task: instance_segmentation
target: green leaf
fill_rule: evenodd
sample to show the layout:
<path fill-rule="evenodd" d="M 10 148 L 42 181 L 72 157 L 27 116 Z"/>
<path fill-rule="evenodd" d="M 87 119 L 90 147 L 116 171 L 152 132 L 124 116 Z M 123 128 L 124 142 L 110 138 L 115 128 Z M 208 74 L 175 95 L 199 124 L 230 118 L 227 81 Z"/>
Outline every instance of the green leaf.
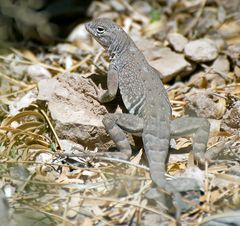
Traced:
<path fill-rule="evenodd" d="M 151 11 L 150 14 L 151 22 L 159 21 L 161 17 L 161 11 L 156 9 L 155 9 Z"/>

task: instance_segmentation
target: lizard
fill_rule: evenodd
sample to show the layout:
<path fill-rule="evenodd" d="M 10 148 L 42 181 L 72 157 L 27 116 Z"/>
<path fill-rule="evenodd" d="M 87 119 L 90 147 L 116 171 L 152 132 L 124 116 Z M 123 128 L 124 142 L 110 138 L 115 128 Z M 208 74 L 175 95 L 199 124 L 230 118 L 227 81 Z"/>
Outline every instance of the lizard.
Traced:
<path fill-rule="evenodd" d="M 193 155 L 196 160 L 203 163 L 206 160 L 204 154 L 206 150 L 209 134 L 209 123 L 207 119 L 194 117 L 183 117 L 172 120 L 172 109 L 167 92 L 161 80 L 161 75 L 159 71 L 149 65 L 145 57 L 127 33 L 109 18 L 99 18 L 85 23 L 85 28 L 90 34 L 109 54 L 110 62 L 107 75 L 107 91 L 100 87 L 95 86 L 96 92 L 96 99 L 101 103 L 106 103 L 114 100 L 119 89 L 124 104 L 129 113 L 109 113 L 104 116 L 103 123 L 112 140 L 114 141 L 119 152 L 120 157 L 126 159 L 130 158 L 132 151 L 125 132 L 141 134 L 145 153 L 148 161 L 151 179 L 156 187 L 164 190 L 172 195 L 175 202 L 176 216 L 178 219 L 181 214 L 181 196 L 175 187 L 165 179 L 165 171 L 171 137 L 177 137 L 190 134 L 194 134 L 193 141 Z"/>

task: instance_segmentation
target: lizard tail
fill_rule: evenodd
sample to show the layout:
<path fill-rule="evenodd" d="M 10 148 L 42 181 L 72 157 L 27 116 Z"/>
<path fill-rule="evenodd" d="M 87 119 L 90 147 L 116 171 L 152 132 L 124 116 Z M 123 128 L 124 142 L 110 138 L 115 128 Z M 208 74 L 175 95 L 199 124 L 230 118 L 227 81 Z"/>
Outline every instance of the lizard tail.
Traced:
<path fill-rule="evenodd" d="M 168 118 L 163 116 L 159 116 L 159 113 L 153 114 L 155 113 L 151 112 L 151 116 L 146 120 L 142 135 L 145 152 L 149 163 L 150 171 L 153 182 L 158 186 L 163 187 L 166 180 L 165 177 L 165 172 L 166 162 L 168 155 L 169 148 L 170 142 L 170 122 Z"/>
<path fill-rule="evenodd" d="M 174 196 L 176 212 L 176 217 L 179 218 L 181 213 L 181 205 L 182 199 L 180 194 L 174 186 L 167 181 L 165 175 L 166 169 L 166 162 L 168 155 L 169 148 L 170 142 L 170 123 L 169 118 L 163 116 L 159 116 L 159 112 L 156 112 L 156 115 L 151 115 L 145 124 L 142 136 L 144 145 L 144 149 L 149 163 L 150 173 L 152 180 L 158 187 L 163 189 L 167 192 Z"/>

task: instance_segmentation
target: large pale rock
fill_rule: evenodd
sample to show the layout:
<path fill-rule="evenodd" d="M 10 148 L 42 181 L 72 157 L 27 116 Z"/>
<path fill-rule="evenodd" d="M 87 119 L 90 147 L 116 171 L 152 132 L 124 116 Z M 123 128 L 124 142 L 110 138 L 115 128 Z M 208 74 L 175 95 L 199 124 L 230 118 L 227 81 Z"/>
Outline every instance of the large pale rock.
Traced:
<path fill-rule="evenodd" d="M 95 94 L 94 89 L 92 85 L 88 83 L 88 80 L 83 78 L 76 74 L 63 74 L 56 78 L 41 80 L 38 84 L 39 93 L 38 96 L 38 100 L 46 101 L 52 118 L 56 122 L 55 128 L 59 137 L 62 139 L 68 139 L 91 149 L 97 147 L 97 148 L 106 150 L 112 143 L 110 138 L 107 134 L 102 123 L 102 118 L 107 112 L 105 107 L 86 94 L 87 93 Z"/>
<path fill-rule="evenodd" d="M 178 33 L 169 33 L 167 37 L 167 39 L 169 43 L 173 48 L 176 52 L 183 52 L 185 46 L 188 42 L 187 38 L 186 38 L 182 35 Z"/>
<path fill-rule="evenodd" d="M 214 42 L 212 40 L 208 39 L 200 39 L 192 41 L 191 41 L 187 44 L 186 45 L 184 49 L 185 56 L 189 59 L 196 62 L 208 62 L 213 60 L 217 58 L 218 54 L 218 49 Z"/>
<path fill-rule="evenodd" d="M 145 54 L 149 61 L 149 64 L 156 69 L 161 73 L 163 77 L 162 80 L 165 82 L 167 82 L 174 78 L 175 76 L 179 75 L 183 76 L 188 74 L 192 72 L 195 68 L 195 65 L 187 61 L 182 54 L 178 54 L 174 52 L 169 48 L 161 48 L 157 51 L 153 52 L 151 56 L 149 54 Z"/>
<path fill-rule="evenodd" d="M 173 79 L 174 77 L 179 76 L 184 76 L 189 74 L 195 69 L 196 65 L 195 63 L 189 62 L 185 59 L 183 54 L 176 53 L 171 50 L 170 48 L 164 47 L 155 46 L 154 41 L 150 39 L 141 39 L 143 38 L 139 39 L 140 40 L 134 39 L 134 40 L 137 46 L 143 53 L 150 65 L 159 71 L 162 75 L 161 80 L 162 78 L 163 82 L 167 82 Z"/>

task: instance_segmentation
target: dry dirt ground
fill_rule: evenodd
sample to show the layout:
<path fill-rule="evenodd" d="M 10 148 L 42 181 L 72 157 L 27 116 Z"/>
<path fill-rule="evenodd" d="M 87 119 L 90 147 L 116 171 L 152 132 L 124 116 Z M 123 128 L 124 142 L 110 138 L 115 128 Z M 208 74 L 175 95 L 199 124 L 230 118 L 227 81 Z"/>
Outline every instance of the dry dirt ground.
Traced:
<path fill-rule="evenodd" d="M 71 32 L 66 39 L 54 43 L 42 44 L 29 41 L 1 49 L 0 62 L 0 173 L 0 225 L 51 225 L 66 226 L 79 225 L 83 226 L 102 225 L 176 225 L 172 203 L 169 196 L 164 205 L 153 198 L 148 192 L 152 185 L 141 139 L 130 134 L 128 136 L 135 155 L 128 161 L 104 157 L 105 152 L 115 150 L 114 145 L 102 124 L 102 118 L 108 112 L 126 112 L 120 97 L 108 104 L 102 105 L 93 98 L 95 92 L 92 82 L 106 89 L 106 75 L 109 62 L 108 56 L 98 44 L 91 39 L 84 28 L 84 22 L 80 22 Z M 171 141 L 171 151 L 165 176 L 174 182 L 186 201 L 179 224 L 193 226 L 240 225 L 240 133 L 240 1 L 211 0 L 147 1 L 102 0 L 104 1 L 93 1 L 87 11 L 89 18 L 108 17 L 123 27 L 143 52 L 150 64 L 162 73 L 162 79 L 168 92 L 173 111 L 173 118 L 188 116 L 195 116 L 207 118 L 211 125 L 210 134 L 206 156 L 213 161 L 203 167 L 194 162 L 191 153 L 191 137 L 183 137 Z M 6 15 L 5 6 L 0 4 L 1 12 Z M 24 38 L 28 39 L 25 31 Z"/>

